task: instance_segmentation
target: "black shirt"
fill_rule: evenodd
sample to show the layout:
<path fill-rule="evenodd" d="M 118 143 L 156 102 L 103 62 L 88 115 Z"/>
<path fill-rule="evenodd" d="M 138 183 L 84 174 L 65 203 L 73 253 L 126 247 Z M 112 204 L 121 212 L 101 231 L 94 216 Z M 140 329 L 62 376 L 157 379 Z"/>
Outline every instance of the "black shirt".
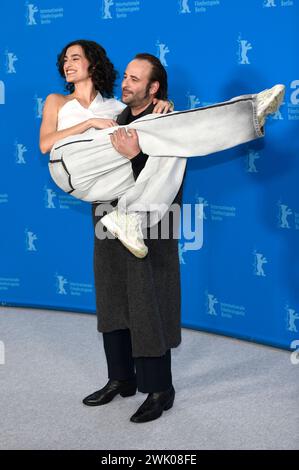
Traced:
<path fill-rule="evenodd" d="M 131 162 L 133 172 L 135 180 L 136 180 L 138 176 L 144 167 L 148 158 L 148 154 L 144 154 L 141 150 L 137 156 L 130 160 Z M 132 109 L 128 108 L 124 122 L 121 124 L 126 125 L 144 116 L 152 113 L 155 106 L 151 103 L 144 111 L 137 115 L 132 115 L 131 110 Z"/>

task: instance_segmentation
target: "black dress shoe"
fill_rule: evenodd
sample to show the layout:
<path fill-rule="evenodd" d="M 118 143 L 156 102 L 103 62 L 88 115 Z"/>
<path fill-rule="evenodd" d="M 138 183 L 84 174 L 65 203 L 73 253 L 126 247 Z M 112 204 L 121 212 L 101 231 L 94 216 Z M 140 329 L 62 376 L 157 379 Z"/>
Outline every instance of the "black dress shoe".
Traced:
<path fill-rule="evenodd" d="M 131 416 L 130 421 L 137 423 L 150 421 L 158 418 L 162 415 L 163 411 L 170 409 L 173 405 L 174 400 L 175 396 L 175 391 L 173 385 L 171 388 L 165 391 L 160 392 L 150 393 L 145 401 L 139 408 L 135 414 Z"/>
<path fill-rule="evenodd" d="M 131 396 L 136 394 L 137 386 L 136 379 L 131 379 L 122 381 L 116 380 L 109 380 L 107 384 L 100 390 L 90 395 L 83 399 L 83 404 L 90 406 L 98 406 L 103 405 L 110 402 L 118 393 L 123 397 Z"/>

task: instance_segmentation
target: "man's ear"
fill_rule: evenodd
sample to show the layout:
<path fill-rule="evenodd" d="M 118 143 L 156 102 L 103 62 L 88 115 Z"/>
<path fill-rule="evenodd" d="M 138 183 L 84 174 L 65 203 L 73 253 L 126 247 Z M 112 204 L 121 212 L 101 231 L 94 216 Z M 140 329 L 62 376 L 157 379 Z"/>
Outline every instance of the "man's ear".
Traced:
<path fill-rule="evenodd" d="M 155 81 L 151 83 L 150 88 L 150 92 L 152 95 L 156 95 L 156 93 L 157 93 L 160 86 L 160 83 L 157 81 Z"/>

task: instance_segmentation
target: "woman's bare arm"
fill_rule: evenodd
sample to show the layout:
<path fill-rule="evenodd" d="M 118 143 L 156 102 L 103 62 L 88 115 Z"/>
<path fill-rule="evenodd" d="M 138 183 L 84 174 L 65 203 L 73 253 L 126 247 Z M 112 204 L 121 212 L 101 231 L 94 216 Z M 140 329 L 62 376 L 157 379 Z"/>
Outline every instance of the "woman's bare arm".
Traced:
<path fill-rule="evenodd" d="M 57 131 L 57 127 L 58 111 L 61 104 L 61 99 L 58 95 L 50 94 L 46 99 L 43 110 L 43 115 L 42 122 L 40 130 L 40 149 L 43 154 L 50 152 L 51 148 L 57 140 L 79 133 L 83 132 L 90 128 L 91 126 L 88 120 L 64 130 Z"/>
<path fill-rule="evenodd" d="M 82 133 L 93 127 L 99 129 L 110 127 L 117 125 L 115 121 L 111 119 L 105 119 L 93 118 L 83 121 L 83 122 L 63 130 L 57 131 L 57 127 L 58 111 L 62 104 L 61 97 L 55 94 L 50 94 L 46 99 L 43 110 L 43 116 L 40 131 L 40 149 L 43 154 L 50 152 L 53 145 L 59 140 L 69 136 Z"/>

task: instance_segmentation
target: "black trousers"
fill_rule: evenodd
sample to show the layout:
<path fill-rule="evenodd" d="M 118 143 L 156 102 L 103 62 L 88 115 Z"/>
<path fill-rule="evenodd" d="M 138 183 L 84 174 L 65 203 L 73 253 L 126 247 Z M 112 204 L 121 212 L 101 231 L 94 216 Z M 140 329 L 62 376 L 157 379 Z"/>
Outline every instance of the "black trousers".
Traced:
<path fill-rule="evenodd" d="M 171 362 L 171 350 L 168 349 L 165 355 L 156 357 L 132 357 L 132 349 L 130 329 L 120 329 L 109 332 L 103 332 L 103 338 L 104 348 L 106 356 L 108 371 L 108 377 L 112 380 L 124 380 L 136 378 L 138 391 L 145 393 L 150 393 L 163 391 L 169 389 L 172 385 Z"/>

